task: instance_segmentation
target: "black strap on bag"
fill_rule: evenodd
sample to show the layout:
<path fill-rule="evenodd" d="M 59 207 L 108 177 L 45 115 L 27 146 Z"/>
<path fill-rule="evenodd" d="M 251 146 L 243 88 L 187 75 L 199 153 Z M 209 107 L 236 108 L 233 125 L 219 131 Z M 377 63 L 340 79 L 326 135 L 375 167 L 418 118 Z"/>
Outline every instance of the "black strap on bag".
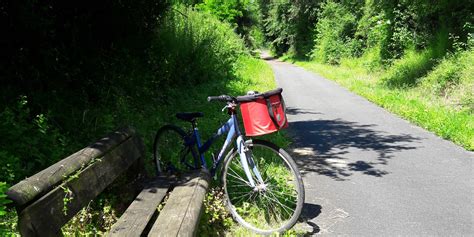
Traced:
<path fill-rule="evenodd" d="M 287 122 L 286 115 L 286 107 L 283 98 L 281 94 L 279 94 L 280 99 L 280 103 L 282 107 L 283 111 L 283 116 L 284 121 L 280 127 L 280 125 L 275 117 L 275 112 L 274 114 L 272 103 L 271 105 L 270 97 L 266 98 L 265 98 L 267 105 L 269 115 L 274 124 L 277 128 L 278 129 L 285 126 Z"/>

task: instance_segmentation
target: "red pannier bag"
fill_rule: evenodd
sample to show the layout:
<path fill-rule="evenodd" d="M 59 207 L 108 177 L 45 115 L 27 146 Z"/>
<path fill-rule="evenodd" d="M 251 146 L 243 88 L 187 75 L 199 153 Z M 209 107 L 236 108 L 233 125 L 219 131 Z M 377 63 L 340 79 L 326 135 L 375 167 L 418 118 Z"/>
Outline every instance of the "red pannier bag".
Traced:
<path fill-rule="evenodd" d="M 272 133 L 281 129 L 288 127 L 288 124 L 286 116 L 286 110 L 283 98 L 281 94 L 282 92 L 282 88 L 278 88 L 264 93 L 244 96 L 240 96 L 236 99 L 241 102 L 240 104 L 240 108 L 243 120 L 246 136 L 257 136 Z"/>

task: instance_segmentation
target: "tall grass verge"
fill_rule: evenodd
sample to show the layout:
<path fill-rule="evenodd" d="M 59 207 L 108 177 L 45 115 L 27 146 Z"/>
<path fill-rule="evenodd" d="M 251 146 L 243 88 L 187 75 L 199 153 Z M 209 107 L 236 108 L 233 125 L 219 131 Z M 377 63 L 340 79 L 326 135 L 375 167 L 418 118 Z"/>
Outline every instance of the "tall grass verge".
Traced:
<path fill-rule="evenodd" d="M 414 86 L 419 83 L 420 79 L 426 75 L 439 63 L 443 56 L 445 56 L 448 45 L 448 33 L 445 29 L 440 31 L 432 41 L 431 46 L 420 51 L 412 48 L 405 51 L 404 55 L 399 59 L 394 61 L 385 74 L 381 79 L 381 83 L 390 87 L 409 87 Z"/>

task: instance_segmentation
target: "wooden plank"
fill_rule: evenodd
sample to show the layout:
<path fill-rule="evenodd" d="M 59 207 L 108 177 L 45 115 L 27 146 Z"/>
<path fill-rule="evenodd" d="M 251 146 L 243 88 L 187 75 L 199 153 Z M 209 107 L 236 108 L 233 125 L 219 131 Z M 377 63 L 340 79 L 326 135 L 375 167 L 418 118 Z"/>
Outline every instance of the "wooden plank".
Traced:
<path fill-rule="evenodd" d="M 175 187 L 171 193 L 168 200 L 149 233 L 148 236 L 156 237 L 161 236 L 194 236 L 199 220 L 202 209 L 204 198 L 209 186 L 210 177 L 207 171 L 201 171 L 191 175 L 191 179 Z"/>
<path fill-rule="evenodd" d="M 165 196 L 170 186 L 170 181 L 163 177 L 161 177 L 156 179 L 145 187 L 139 195 L 135 199 L 118 221 L 112 227 L 108 235 L 110 237 L 140 237 L 153 215 L 155 213 L 158 206 Z"/>
<path fill-rule="evenodd" d="M 70 180 L 57 187 L 24 209 L 19 214 L 19 225 L 20 233 L 24 236 L 30 236 L 29 233 L 36 233 L 36 235 L 55 236 L 60 230 L 60 228 L 80 210 L 99 194 L 123 172 L 139 158 L 143 153 L 140 147 L 141 141 L 139 137 L 135 136 L 130 138 L 76 175 Z"/>
<path fill-rule="evenodd" d="M 89 164 L 93 160 L 103 156 L 105 154 L 122 143 L 135 134 L 135 130 L 129 127 L 114 132 L 83 149 L 58 162 L 53 165 L 26 179 L 11 187 L 7 192 L 7 196 L 12 200 L 20 211 L 24 205 L 36 199 L 41 195 L 49 191 L 63 181 L 64 177 L 68 177 Z"/>

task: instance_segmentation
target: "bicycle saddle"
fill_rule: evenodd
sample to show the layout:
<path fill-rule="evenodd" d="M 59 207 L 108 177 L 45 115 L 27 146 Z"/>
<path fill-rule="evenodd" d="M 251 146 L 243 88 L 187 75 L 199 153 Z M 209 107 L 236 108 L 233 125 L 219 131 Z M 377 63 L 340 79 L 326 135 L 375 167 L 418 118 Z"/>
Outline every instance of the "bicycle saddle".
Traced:
<path fill-rule="evenodd" d="M 177 113 L 176 116 L 179 119 L 190 122 L 194 121 L 195 119 L 199 117 L 203 117 L 205 115 L 201 112 L 184 112 L 182 113 Z"/>

